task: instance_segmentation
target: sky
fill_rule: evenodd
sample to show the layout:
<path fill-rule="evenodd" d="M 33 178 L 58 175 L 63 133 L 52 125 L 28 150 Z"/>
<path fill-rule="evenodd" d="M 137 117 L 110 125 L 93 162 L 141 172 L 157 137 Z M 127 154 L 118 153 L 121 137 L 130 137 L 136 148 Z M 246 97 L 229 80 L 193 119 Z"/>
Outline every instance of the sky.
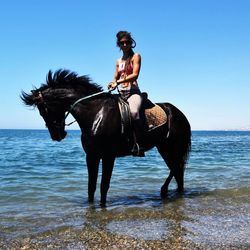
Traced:
<path fill-rule="evenodd" d="M 68 69 L 76 72 L 80 75 L 87 75 L 104 88 L 113 79 L 116 59 L 122 55 L 116 45 L 116 33 L 120 30 L 130 31 L 137 43 L 135 52 L 140 53 L 142 58 L 142 65 L 138 82 L 142 91 L 146 91 L 153 102 L 169 102 L 178 107 L 187 117 L 193 130 L 213 130 L 250 129 L 250 0 L 244 0 L 146 0 L 106 1 L 62 0 L 2 0 L 1 4 L 0 27 L 1 34 L 0 45 L 0 129 L 44 129 L 44 123 L 37 110 L 24 106 L 20 99 L 21 90 L 28 92 L 35 87 L 39 87 L 46 80 L 46 76 L 49 70 L 55 71 L 60 68 Z M 72 125 L 71 129 L 77 129 L 78 125 Z M 68 122 L 74 119 L 70 117 Z"/>

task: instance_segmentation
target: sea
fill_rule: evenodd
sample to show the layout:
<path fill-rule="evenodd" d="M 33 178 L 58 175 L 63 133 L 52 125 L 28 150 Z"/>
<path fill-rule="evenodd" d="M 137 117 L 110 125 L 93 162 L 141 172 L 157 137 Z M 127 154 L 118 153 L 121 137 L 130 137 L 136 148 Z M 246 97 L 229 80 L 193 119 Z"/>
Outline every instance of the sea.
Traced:
<path fill-rule="evenodd" d="M 141 158 L 129 156 L 116 159 L 115 166 L 108 195 L 106 209 L 99 206 L 100 192 L 101 164 L 99 169 L 98 184 L 94 204 L 89 204 L 87 200 L 88 177 L 84 151 L 81 146 L 80 131 L 76 130 L 69 130 L 66 138 L 60 142 L 52 141 L 47 130 L 16 130 L 0 129 L 0 249 L 155 249 L 159 247 L 178 246 L 182 249 L 250 249 L 250 131 L 192 131 L 192 148 L 185 172 L 185 192 L 181 195 L 175 192 L 176 184 L 173 179 L 169 187 L 169 196 L 163 201 L 160 197 L 160 188 L 168 175 L 169 171 L 156 149 L 146 152 L 146 157 Z"/>

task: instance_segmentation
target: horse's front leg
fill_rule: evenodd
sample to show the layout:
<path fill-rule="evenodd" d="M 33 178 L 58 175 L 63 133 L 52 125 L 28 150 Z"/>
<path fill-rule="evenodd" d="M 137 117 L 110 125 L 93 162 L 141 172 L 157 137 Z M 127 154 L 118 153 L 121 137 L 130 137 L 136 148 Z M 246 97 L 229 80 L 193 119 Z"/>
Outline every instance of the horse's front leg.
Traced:
<path fill-rule="evenodd" d="M 98 169 L 100 161 L 100 158 L 95 156 L 96 155 L 88 154 L 86 156 L 87 167 L 88 169 L 88 198 L 89 202 L 93 202 L 94 200 L 94 196 L 96 189 L 97 180 L 98 174 Z"/>
<path fill-rule="evenodd" d="M 106 156 L 102 158 L 102 171 L 101 188 L 101 206 L 105 206 L 106 204 L 107 193 L 110 185 L 110 182 L 114 165 L 115 157 L 113 156 Z"/>

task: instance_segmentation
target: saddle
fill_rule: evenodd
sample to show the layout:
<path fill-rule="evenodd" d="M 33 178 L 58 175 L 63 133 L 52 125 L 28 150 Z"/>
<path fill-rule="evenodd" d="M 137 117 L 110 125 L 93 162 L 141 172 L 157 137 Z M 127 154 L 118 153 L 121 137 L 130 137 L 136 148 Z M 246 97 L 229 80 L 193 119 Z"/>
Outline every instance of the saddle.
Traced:
<path fill-rule="evenodd" d="M 141 118 L 145 125 L 146 129 L 148 132 L 153 130 L 167 123 L 167 116 L 163 109 L 157 104 L 152 103 L 148 98 L 148 97 L 147 93 L 143 92 L 141 95 L 143 100 L 142 99 Z M 131 132 L 132 123 L 132 119 L 128 103 L 124 100 L 118 95 L 117 97 L 118 99 L 118 104 L 121 116 L 121 133 L 123 134 L 127 134 L 130 130 Z"/>

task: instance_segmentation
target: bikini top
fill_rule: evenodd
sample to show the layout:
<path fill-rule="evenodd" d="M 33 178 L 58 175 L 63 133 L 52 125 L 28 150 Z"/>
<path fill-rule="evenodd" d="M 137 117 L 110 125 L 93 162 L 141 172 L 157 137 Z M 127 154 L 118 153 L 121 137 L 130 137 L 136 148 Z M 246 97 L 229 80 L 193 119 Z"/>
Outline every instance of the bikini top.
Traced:
<path fill-rule="evenodd" d="M 121 59 L 119 59 L 118 64 L 118 71 L 120 78 L 123 78 L 127 76 L 128 75 L 133 73 L 133 66 L 131 60 L 129 64 L 125 61 L 124 61 Z"/>
<path fill-rule="evenodd" d="M 118 67 L 119 79 L 123 79 L 124 78 L 128 75 L 132 74 L 133 72 L 133 65 L 131 60 L 128 64 L 127 61 L 123 61 L 122 59 L 119 59 L 118 63 Z M 133 81 L 135 82 L 126 82 L 119 85 L 119 89 L 121 90 L 138 89 L 138 85 L 137 81 Z"/>

